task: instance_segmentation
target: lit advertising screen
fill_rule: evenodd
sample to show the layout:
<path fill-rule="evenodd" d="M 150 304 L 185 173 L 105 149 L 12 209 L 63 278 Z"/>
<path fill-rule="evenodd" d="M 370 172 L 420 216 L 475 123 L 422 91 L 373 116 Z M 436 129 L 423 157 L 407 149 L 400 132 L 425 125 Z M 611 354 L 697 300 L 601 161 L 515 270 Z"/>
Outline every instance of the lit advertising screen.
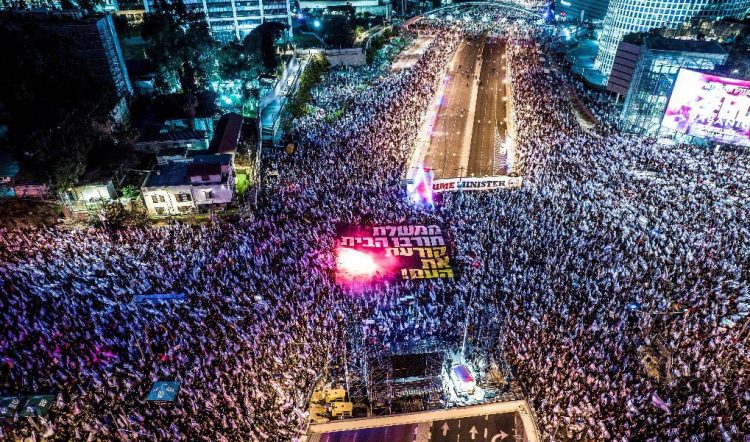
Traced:
<path fill-rule="evenodd" d="M 679 73 L 662 122 L 663 127 L 682 133 L 722 143 L 750 146 L 750 81 L 738 80 L 681 69 Z"/>

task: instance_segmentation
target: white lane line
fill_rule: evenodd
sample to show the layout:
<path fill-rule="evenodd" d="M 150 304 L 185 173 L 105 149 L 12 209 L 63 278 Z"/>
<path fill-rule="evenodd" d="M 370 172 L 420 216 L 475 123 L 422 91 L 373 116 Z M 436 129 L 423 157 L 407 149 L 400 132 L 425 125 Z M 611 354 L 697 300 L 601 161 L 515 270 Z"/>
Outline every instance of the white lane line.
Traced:
<path fill-rule="evenodd" d="M 422 128 L 415 144 L 406 174 L 406 178 L 412 178 L 417 165 L 424 164 L 429 152 L 432 140 L 437 134 L 431 132 L 433 125 L 437 126 L 441 102 L 447 86 L 446 76 L 450 75 L 453 80 L 452 74 L 455 69 L 455 62 L 456 56 L 454 56 L 446 67 L 438 81 L 440 82 L 434 97 L 430 108 L 423 117 Z M 461 41 L 456 51 L 456 55 L 460 53 L 465 43 Z M 447 133 L 447 126 L 444 124 Z"/>
<path fill-rule="evenodd" d="M 468 109 L 468 113 L 464 130 L 464 134 L 461 146 L 461 154 L 459 166 L 460 170 L 464 171 L 468 170 L 471 147 L 471 142 L 473 131 L 473 123 L 475 118 L 476 110 L 475 108 L 478 96 L 478 81 L 474 80 L 472 86 L 470 101 Z M 475 64 L 475 73 L 481 73 L 481 60 L 485 42 L 482 42 Z"/>

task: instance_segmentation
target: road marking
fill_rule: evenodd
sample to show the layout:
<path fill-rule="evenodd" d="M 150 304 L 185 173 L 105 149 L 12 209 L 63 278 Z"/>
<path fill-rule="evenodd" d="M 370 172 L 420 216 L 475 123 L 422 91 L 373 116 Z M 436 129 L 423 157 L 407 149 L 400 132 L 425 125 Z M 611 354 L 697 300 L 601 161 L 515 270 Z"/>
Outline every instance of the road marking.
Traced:
<path fill-rule="evenodd" d="M 471 148 L 471 142 L 473 131 L 473 123 L 476 111 L 476 105 L 478 97 L 478 86 L 477 82 L 472 82 L 472 88 L 468 110 L 469 110 L 464 130 L 463 138 L 461 146 L 461 160 L 459 164 L 459 169 L 468 170 Z M 475 64 L 474 71 L 481 74 L 482 63 L 478 60 Z M 480 57 L 484 47 L 484 42 L 483 42 L 479 49 Z"/>
<path fill-rule="evenodd" d="M 490 442 L 494 442 L 501 441 L 507 437 L 509 435 L 507 434 L 502 431 L 498 434 L 494 435 Z"/>

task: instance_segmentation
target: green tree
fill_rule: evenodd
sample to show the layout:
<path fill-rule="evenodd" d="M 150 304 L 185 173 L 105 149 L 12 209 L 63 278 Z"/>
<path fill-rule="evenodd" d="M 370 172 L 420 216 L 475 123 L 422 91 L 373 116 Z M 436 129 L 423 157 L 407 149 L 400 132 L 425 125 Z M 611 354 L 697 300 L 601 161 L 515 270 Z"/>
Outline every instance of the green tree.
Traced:
<path fill-rule="evenodd" d="M 327 14 L 323 16 L 323 37 L 329 46 L 334 48 L 345 47 L 351 47 L 355 38 L 355 32 L 352 19 L 348 15 L 336 14 Z"/>
<path fill-rule="evenodd" d="M 104 0 L 78 0 L 77 3 L 80 8 L 92 12 L 101 11 L 105 3 Z"/>
<path fill-rule="evenodd" d="M 295 118 L 305 115 L 308 111 L 308 104 L 310 100 L 312 88 L 320 81 L 323 75 L 330 65 L 324 54 L 317 54 L 313 56 L 298 80 L 297 90 L 293 97 L 287 103 L 289 113 Z"/>
<path fill-rule="evenodd" d="M 122 189 L 121 193 L 124 198 L 131 199 L 135 199 L 140 195 L 140 191 L 137 186 L 131 184 L 124 187 Z"/>
<path fill-rule="evenodd" d="M 218 45 L 211 36 L 205 17 L 200 14 L 186 11 L 185 7 L 181 0 L 160 3 L 156 13 L 147 15 L 142 28 L 141 35 L 147 41 L 146 56 L 157 65 L 157 86 L 161 92 L 172 92 L 179 87 L 184 93 L 191 94 L 207 89 L 210 82 L 216 75 Z"/>
<path fill-rule="evenodd" d="M 235 79 L 239 78 L 250 79 L 255 79 L 263 72 L 271 73 L 275 71 L 279 64 L 279 58 L 277 54 L 277 43 L 288 27 L 282 23 L 274 22 L 265 22 L 254 29 L 240 42 L 234 41 L 223 47 L 218 53 L 221 77 L 225 79 Z"/>
<path fill-rule="evenodd" d="M 275 71 L 279 63 L 279 58 L 277 54 L 277 42 L 282 36 L 287 28 L 287 25 L 277 22 L 265 22 L 253 30 L 247 37 L 259 40 L 260 55 L 267 73 Z"/>
<path fill-rule="evenodd" d="M 256 80 L 263 70 L 263 66 L 258 48 L 254 45 L 254 41 L 250 40 L 251 34 L 246 37 L 242 42 L 234 41 L 223 47 L 218 53 L 219 72 L 222 79 L 226 80 L 230 79 L 234 80 L 251 81 Z"/>
<path fill-rule="evenodd" d="M 377 52 L 383 48 L 386 42 L 386 38 L 382 35 L 377 35 L 371 39 L 369 48 L 367 49 L 366 56 L 366 60 L 368 64 L 372 64 L 375 59 Z"/>

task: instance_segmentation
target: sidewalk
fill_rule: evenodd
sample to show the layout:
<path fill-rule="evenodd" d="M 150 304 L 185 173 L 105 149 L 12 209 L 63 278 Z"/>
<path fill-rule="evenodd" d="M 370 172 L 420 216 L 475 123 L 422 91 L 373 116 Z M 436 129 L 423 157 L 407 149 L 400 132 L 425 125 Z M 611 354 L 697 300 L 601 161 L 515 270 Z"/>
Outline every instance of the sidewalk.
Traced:
<path fill-rule="evenodd" d="M 599 71 L 595 67 L 595 60 L 598 50 L 598 46 L 596 42 L 591 40 L 582 40 L 576 47 L 569 49 L 565 57 L 567 61 L 571 63 L 573 73 L 581 75 L 588 81 L 596 85 L 601 86 L 605 84 L 607 78 Z"/>
<path fill-rule="evenodd" d="M 273 133 L 273 137 L 276 138 L 276 130 L 280 120 L 280 116 L 286 101 L 287 95 L 294 92 L 299 76 L 304 70 L 310 58 L 308 54 L 307 58 L 301 59 L 296 56 L 289 60 L 283 75 L 277 82 L 271 94 L 261 98 L 259 103 L 260 111 L 260 120 L 262 129 L 271 129 Z"/>

